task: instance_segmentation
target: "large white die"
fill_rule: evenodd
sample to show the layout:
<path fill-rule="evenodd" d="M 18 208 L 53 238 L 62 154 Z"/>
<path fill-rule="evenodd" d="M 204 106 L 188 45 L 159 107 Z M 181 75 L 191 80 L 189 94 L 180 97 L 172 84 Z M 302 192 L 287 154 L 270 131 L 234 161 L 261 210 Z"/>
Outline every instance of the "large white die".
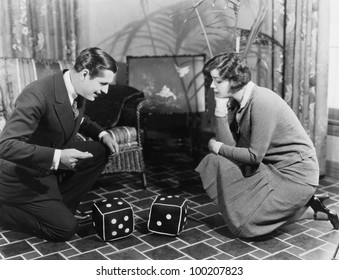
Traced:
<path fill-rule="evenodd" d="M 151 206 L 148 222 L 148 230 L 155 233 L 167 235 L 175 236 L 179 235 L 187 224 L 188 203 L 187 199 L 185 199 L 176 195 L 163 195 L 156 197 Z"/>
<path fill-rule="evenodd" d="M 92 209 L 92 213 L 93 225 L 97 233 L 102 239 L 106 241 L 110 241 L 126 237 L 132 234 L 134 230 L 134 214 L 131 205 L 121 198 L 116 197 L 104 200 L 94 203 Z"/>

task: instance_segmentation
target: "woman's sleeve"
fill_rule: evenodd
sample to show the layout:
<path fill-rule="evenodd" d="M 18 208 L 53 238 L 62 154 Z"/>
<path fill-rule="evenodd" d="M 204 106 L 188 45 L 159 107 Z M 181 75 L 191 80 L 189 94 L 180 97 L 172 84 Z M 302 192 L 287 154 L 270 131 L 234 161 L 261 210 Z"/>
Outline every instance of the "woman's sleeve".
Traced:
<path fill-rule="evenodd" d="M 243 163 L 256 165 L 260 163 L 264 157 L 270 145 L 273 133 L 277 122 L 277 118 L 279 114 L 273 100 L 269 99 L 263 100 L 253 100 L 251 104 L 251 108 L 248 108 L 250 115 L 251 124 L 251 129 L 250 146 L 246 148 L 237 147 L 225 144 L 220 147 L 219 154 L 229 159 L 237 161 Z"/>
<path fill-rule="evenodd" d="M 227 117 L 215 117 L 216 135 L 216 140 L 230 146 L 235 146 L 235 141 L 232 134 L 229 126 L 228 119 Z"/>

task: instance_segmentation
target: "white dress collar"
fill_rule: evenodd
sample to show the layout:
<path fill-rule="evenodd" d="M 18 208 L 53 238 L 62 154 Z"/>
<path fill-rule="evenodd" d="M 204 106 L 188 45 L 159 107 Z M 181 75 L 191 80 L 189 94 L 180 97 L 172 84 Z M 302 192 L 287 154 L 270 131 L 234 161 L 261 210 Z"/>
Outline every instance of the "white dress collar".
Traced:
<path fill-rule="evenodd" d="M 251 80 L 246 86 L 245 93 L 244 91 L 243 97 L 240 104 L 240 108 L 238 109 L 243 109 L 246 105 L 251 95 L 252 90 L 255 85 Z"/>

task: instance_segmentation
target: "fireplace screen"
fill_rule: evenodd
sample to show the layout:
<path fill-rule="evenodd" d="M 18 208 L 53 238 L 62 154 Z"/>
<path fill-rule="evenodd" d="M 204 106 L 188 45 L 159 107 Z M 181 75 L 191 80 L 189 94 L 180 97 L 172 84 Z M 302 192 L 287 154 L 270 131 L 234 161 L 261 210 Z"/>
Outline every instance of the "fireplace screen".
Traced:
<path fill-rule="evenodd" d="M 128 78 L 128 84 L 144 92 L 147 101 L 146 108 L 149 112 L 160 113 L 192 113 L 205 112 L 205 90 L 204 77 L 202 70 L 205 60 L 205 55 L 200 55 L 159 56 L 127 56 Z"/>

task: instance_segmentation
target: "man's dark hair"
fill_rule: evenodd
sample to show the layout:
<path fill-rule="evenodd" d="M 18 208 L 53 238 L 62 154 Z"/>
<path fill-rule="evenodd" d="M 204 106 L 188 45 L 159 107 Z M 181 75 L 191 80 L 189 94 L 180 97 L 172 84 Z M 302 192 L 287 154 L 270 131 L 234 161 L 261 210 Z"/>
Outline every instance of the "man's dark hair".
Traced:
<path fill-rule="evenodd" d="M 90 77 L 93 78 L 97 76 L 101 70 L 109 70 L 116 74 L 118 67 L 117 62 L 108 54 L 101 49 L 96 47 L 93 47 L 82 50 L 78 56 L 74 65 L 74 69 L 79 72 L 85 69 L 89 70 Z"/>
<path fill-rule="evenodd" d="M 230 89 L 233 91 L 237 91 L 243 88 L 251 79 L 251 73 L 249 68 L 246 62 L 245 58 L 238 54 L 233 52 L 229 52 L 225 53 L 222 53 L 214 57 L 205 63 L 203 70 L 204 74 L 210 75 L 210 72 L 215 69 L 219 70 L 219 74 L 221 79 L 230 81 Z"/>

